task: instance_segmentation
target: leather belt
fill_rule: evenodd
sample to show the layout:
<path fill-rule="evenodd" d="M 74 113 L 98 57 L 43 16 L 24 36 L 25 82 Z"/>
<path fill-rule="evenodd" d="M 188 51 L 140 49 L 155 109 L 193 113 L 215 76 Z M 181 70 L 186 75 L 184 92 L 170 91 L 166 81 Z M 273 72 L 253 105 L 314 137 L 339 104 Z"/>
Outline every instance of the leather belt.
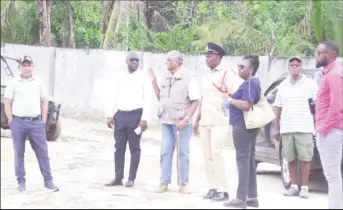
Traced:
<path fill-rule="evenodd" d="M 122 110 L 118 110 L 118 112 L 127 113 L 131 113 L 142 112 L 143 110 L 143 108 L 138 108 L 140 109 L 136 109 L 128 111 L 124 110 L 126 111 Z"/>
<path fill-rule="evenodd" d="M 41 116 L 31 117 L 23 117 L 15 116 L 16 115 L 12 116 L 19 119 L 29 122 L 30 122 L 38 120 L 41 120 Z"/>

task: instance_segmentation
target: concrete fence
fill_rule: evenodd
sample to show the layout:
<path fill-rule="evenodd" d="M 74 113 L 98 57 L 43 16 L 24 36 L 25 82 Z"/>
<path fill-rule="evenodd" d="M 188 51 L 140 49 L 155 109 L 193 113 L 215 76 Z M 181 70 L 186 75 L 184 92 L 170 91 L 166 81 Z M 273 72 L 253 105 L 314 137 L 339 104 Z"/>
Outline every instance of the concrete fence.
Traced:
<path fill-rule="evenodd" d="M 67 49 L 48 47 L 43 47 L 9 44 L 5 44 L 1 46 L 1 55 L 14 58 L 18 58 L 23 55 L 29 55 L 34 59 L 35 70 L 36 74 L 44 80 L 48 88 L 50 95 L 57 101 L 62 103 L 62 113 L 71 117 L 84 117 L 96 119 L 102 119 L 104 115 L 108 99 L 111 95 L 114 79 L 119 71 L 126 71 L 126 52 L 114 51 L 109 51 L 93 49 L 89 50 L 85 49 Z M 282 74 L 287 72 L 287 57 L 278 57 L 260 56 L 260 67 L 258 73 L 260 79 L 264 90 L 278 77 Z M 140 52 L 141 58 L 140 69 L 146 72 L 148 68 L 153 68 L 158 77 L 165 70 L 166 64 L 166 54 L 145 52 Z M 191 70 L 195 72 L 198 78 L 209 69 L 206 66 L 204 55 L 184 55 L 184 65 Z M 238 56 L 225 56 L 222 63 L 230 69 L 236 69 L 237 61 L 242 58 Z M 304 68 L 315 68 L 315 58 L 304 58 Z M 18 65 L 15 61 L 7 60 L 12 68 L 14 75 L 19 76 Z M 4 71 L 1 71 L 1 84 L 5 86 L 9 78 L 5 76 Z M 151 112 L 152 119 L 156 119 L 156 112 Z M 1 69 L 5 65 L 1 62 Z M 342 58 L 338 59 L 342 62 Z"/>

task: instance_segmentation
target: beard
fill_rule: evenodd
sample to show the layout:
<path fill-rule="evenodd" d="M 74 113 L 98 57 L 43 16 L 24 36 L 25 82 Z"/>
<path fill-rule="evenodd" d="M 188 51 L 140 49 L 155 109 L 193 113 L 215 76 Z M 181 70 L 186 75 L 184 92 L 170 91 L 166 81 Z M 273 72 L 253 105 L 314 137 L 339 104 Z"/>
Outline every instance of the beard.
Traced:
<path fill-rule="evenodd" d="M 324 60 L 320 62 L 317 61 L 316 64 L 316 68 L 319 68 L 327 66 L 327 62 L 328 61 Z"/>

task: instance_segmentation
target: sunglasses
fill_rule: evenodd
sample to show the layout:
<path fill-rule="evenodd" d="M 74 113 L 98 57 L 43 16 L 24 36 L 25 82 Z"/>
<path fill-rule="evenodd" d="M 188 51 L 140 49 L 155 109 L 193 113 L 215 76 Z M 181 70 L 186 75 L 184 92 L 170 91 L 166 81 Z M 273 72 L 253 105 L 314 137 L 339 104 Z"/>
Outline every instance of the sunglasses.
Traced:
<path fill-rule="evenodd" d="M 132 58 L 131 60 L 130 58 L 130 62 L 139 62 L 139 59 Z"/>

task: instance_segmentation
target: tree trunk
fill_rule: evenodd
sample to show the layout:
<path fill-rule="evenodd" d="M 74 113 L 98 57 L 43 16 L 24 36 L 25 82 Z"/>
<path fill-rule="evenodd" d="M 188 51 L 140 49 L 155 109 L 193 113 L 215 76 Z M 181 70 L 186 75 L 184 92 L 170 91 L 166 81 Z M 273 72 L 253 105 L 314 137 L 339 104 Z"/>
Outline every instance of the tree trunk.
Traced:
<path fill-rule="evenodd" d="M 71 5 L 69 3 L 68 15 L 69 31 L 69 46 L 73 48 L 75 48 L 75 42 L 73 28 L 73 9 Z"/>
<path fill-rule="evenodd" d="M 102 19 L 100 33 L 101 33 L 100 48 L 103 48 L 103 45 L 105 36 L 108 26 L 115 2 L 116 1 L 110 0 L 106 0 L 103 2 L 102 15 Z"/>
<path fill-rule="evenodd" d="M 50 46 L 51 44 L 51 32 L 50 17 L 52 1 L 50 0 L 37 0 L 38 4 L 39 25 L 39 44 L 43 46 Z"/>
<path fill-rule="evenodd" d="M 64 27 L 62 34 L 62 47 L 75 48 L 75 44 L 73 28 L 73 9 L 70 1 L 65 1 L 66 6 L 65 9 L 65 14 Z"/>
<path fill-rule="evenodd" d="M 7 1 L 5 6 L 1 8 L 1 27 L 5 27 L 7 26 L 9 22 L 9 18 L 11 14 L 15 13 L 15 0 L 11 0 Z"/>
<path fill-rule="evenodd" d="M 149 1 L 145 1 L 145 14 L 146 24 L 149 30 L 152 30 L 153 26 L 152 22 L 153 20 L 154 10 L 150 4 L 152 3 Z"/>
<path fill-rule="evenodd" d="M 114 44 L 112 44 L 116 35 L 116 32 L 120 24 L 121 16 L 123 15 L 122 12 L 122 7 L 123 3 L 126 3 L 123 1 L 115 1 L 111 14 L 107 29 L 104 38 L 103 47 L 101 48 L 106 49 L 112 49 Z"/>

